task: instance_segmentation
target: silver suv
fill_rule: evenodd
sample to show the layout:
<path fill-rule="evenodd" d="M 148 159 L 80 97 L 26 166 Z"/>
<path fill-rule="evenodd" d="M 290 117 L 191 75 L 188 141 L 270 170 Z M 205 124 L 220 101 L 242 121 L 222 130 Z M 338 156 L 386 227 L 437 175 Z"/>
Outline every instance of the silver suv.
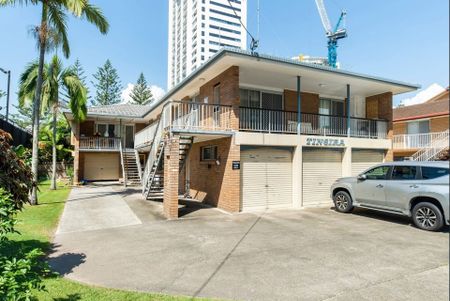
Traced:
<path fill-rule="evenodd" d="M 450 221 L 449 212 L 449 162 L 423 162 L 406 161 L 379 164 L 365 171 L 357 177 L 342 178 L 337 180 L 331 187 L 331 195 L 337 211 L 345 213 L 351 212 L 354 207 L 360 207 L 409 216 L 418 228 L 431 231 L 438 231 L 445 224 L 449 225 Z"/>

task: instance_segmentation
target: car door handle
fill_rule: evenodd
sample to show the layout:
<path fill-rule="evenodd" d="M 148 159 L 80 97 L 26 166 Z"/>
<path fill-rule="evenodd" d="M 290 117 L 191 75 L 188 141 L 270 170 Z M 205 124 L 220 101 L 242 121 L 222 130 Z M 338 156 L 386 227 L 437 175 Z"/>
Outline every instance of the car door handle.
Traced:
<path fill-rule="evenodd" d="M 381 188 L 385 187 L 381 184 L 376 185 L 377 188 Z"/>
<path fill-rule="evenodd" d="M 419 188 L 419 186 L 415 184 L 408 186 L 411 188 Z"/>

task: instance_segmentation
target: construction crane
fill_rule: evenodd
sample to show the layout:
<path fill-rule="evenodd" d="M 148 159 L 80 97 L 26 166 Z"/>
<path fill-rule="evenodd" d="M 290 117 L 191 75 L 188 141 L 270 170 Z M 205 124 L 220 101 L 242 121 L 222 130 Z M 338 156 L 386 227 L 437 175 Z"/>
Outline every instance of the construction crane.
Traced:
<path fill-rule="evenodd" d="M 315 0 L 320 16 L 323 26 L 326 32 L 326 35 L 328 39 L 328 65 L 336 69 L 338 40 L 342 39 L 347 37 L 347 32 L 345 28 L 340 28 L 342 23 L 346 22 L 345 21 L 346 12 L 342 10 L 339 20 L 333 30 L 325 8 L 323 0 Z"/>

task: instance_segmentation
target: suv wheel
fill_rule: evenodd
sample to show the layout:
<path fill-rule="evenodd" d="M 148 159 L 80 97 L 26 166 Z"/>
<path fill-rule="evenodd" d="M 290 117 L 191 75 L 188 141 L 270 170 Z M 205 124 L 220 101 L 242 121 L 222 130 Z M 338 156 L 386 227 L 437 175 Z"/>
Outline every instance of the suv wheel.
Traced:
<path fill-rule="evenodd" d="M 412 214 L 414 224 L 419 228 L 424 230 L 433 231 L 437 231 L 443 227 L 443 215 L 438 207 L 431 203 L 426 202 L 422 202 L 414 206 Z"/>
<path fill-rule="evenodd" d="M 334 196 L 334 202 L 335 208 L 338 212 L 347 213 L 351 212 L 353 210 L 352 199 L 350 195 L 347 192 L 343 191 L 338 191 Z"/>

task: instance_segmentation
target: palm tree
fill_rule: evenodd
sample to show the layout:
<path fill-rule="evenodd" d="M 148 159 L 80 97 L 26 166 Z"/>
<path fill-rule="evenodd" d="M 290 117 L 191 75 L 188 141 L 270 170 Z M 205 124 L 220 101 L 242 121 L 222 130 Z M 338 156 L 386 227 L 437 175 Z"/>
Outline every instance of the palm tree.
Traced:
<path fill-rule="evenodd" d="M 51 185 L 51 189 L 56 189 L 56 164 L 57 158 L 56 154 L 57 150 L 57 117 L 59 112 L 60 102 L 62 100 L 66 102 L 76 121 L 81 122 L 86 118 L 87 109 L 86 105 L 87 101 L 87 89 L 78 76 L 74 66 L 64 69 L 59 58 L 55 54 L 49 64 L 44 64 L 43 73 L 41 101 L 41 109 L 45 112 L 52 111 L 52 159 L 53 163 Z M 19 101 L 19 105 L 22 107 L 35 98 L 35 94 L 38 77 L 39 66 L 37 62 L 33 62 L 27 66 L 25 70 L 20 76 Z"/>
<path fill-rule="evenodd" d="M 43 70 L 46 51 L 49 47 L 61 45 L 65 57 L 69 57 L 70 53 L 69 42 L 67 32 L 67 12 L 78 18 L 84 18 L 89 22 L 95 25 L 101 33 L 106 34 L 110 25 L 99 8 L 89 3 L 89 0 L 0 0 L 0 7 L 4 6 L 25 5 L 32 5 L 34 6 L 41 5 L 41 18 L 40 25 L 35 28 L 35 31 L 38 43 L 39 55 L 39 60 L 36 83 L 36 90 L 34 95 L 33 108 L 33 132 L 32 155 L 32 170 L 35 182 L 38 178 L 38 154 L 39 132 L 40 101 L 41 97 L 43 78 Z M 31 193 L 30 204 L 37 204 L 37 187 L 34 186 Z"/>

